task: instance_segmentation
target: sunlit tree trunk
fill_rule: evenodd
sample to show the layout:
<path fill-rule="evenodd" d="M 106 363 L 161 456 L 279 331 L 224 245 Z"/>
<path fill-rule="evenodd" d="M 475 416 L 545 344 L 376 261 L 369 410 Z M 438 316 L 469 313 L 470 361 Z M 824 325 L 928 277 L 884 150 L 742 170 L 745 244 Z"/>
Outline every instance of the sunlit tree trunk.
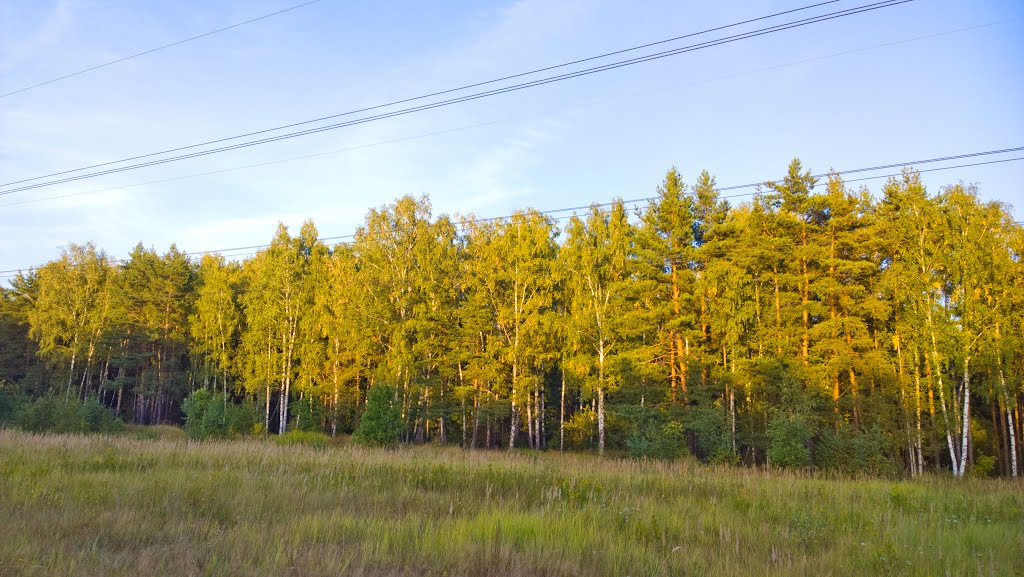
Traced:
<path fill-rule="evenodd" d="M 1018 465 L 1015 430 L 1013 412 L 1011 406 L 1010 400 L 1006 394 L 1007 389 L 1004 372 L 1001 365 L 999 371 L 1000 384 L 1002 389 L 1001 393 L 1004 399 L 1005 410 L 1008 434 L 1010 464 L 1011 478 L 1017 478 L 1018 474 Z"/>
<path fill-rule="evenodd" d="M 565 412 L 565 395 L 566 389 L 564 365 L 561 371 L 561 380 L 560 403 L 559 432 L 559 451 L 564 451 L 564 434 Z"/>
<path fill-rule="evenodd" d="M 961 478 L 965 475 L 969 452 L 968 439 L 970 432 L 969 420 L 970 410 L 970 395 L 971 391 L 970 386 L 971 381 L 969 370 L 969 365 L 971 357 L 968 355 L 964 361 L 962 380 L 963 398 L 963 406 L 961 430 L 960 453 L 960 461 L 956 469 L 955 474 Z"/>

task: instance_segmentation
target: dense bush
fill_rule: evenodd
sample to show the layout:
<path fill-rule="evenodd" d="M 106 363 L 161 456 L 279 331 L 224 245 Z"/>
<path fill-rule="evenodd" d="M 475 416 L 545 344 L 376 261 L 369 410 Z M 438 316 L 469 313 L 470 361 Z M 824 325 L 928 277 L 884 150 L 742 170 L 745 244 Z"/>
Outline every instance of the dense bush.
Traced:
<path fill-rule="evenodd" d="M 358 442 L 368 445 L 385 446 L 397 443 L 404 427 L 401 417 L 400 407 L 392 403 L 393 399 L 394 389 L 382 384 L 376 384 L 368 392 L 366 407 L 353 437 Z"/>
<path fill-rule="evenodd" d="M 328 410 L 324 404 L 319 402 L 313 402 L 313 397 L 308 395 L 306 399 L 296 400 L 289 404 L 289 414 L 293 416 L 292 423 L 289 428 L 296 430 L 322 432 L 327 421 L 327 416 Z"/>
<path fill-rule="evenodd" d="M 823 469 L 836 470 L 849 473 L 865 473 L 873 475 L 888 476 L 898 474 L 901 466 L 894 454 L 897 449 L 881 428 L 875 427 L 858 431 L 846 425 L 838 430 L 825 428 L 821 433 L 815 452 L 815 463 Z"/>
<path fill-rule="evenodd" d="M 596 415 L 593 411 L 585 410 L 580 410 L 569 415 L 564 424 L 564 429 L 565 439 L 567 447 L 574 449 L 592 448 L 596 446 L 597 432 L 597 422 Z"/>
<path fill-rule="evenodd" d="M 209 404 L 212 396 L 208 390 L 204 389 L 198 389 L 190 394 L 184 401 L 182 407 L 182 411 L 184 415 L 184 428 L 189 437 L 201 439 L 207 437 L 207 433 L 205 419 Z"/>
<path fill-rule="evenodd" d="M 780 416 L 773 419 L 770 423 L 768 429 L 769 446 L 767 451 L 768 461 L 770 465 L 786 468 L 797 467 L 802 467 L 810 465 L 810 451 L 808 447 L 814 432 L 808 420 L 800 416 Z"/>
<path fill-rule="evenodd" d="M 69 399 L 59 396 L 49 395 L 32 400 L 13 394 L 5 388 L 0 388 L 0 424 L 12 426 L 35 432 L 79 433 L 86 432 L 118 432 L 124 429 L 124 423 L 108 408 L 94 401 L 81 402 L 76 399 Z"/>
<path fill-rule="evenodd" d="M 680 423 L 668 419 L 666 415 L 660 411 L 648 407 L 622 406 L 616 409 L 616 416 L 624 422 L 627 432 L 624 445 L 632 457 L 671 459 L 684 455 L 686 451 L 684 430 Z"/>
<path fill-rule="evenodd" d="M 215 438 L 230 438 L 255 433 L 261 424 L 259 410 L 253 402 L 236 403 L 214 394 L 206 389 L 197 389 L 186 398 L 182 407 L 185 418 L 185 430 L 189 437 L 196 439 Z"/>
<path fill-rule="evenodd" d="M 25 403 L 27 399 L 23 395 L 19 395 L 14 386 L 0 380 L 0 424 L 9 423 L 13 421 L 20 406 Z"/>
<path fill-rule="evenodd" d="M 686 424 L 687 430 L 693 437 L 698 457 L 706 462 L 719 463 L 734 462 L 734 457 L 729 420 L 724 407 L 717 404 L 694 406 L 687 415 Z"/>

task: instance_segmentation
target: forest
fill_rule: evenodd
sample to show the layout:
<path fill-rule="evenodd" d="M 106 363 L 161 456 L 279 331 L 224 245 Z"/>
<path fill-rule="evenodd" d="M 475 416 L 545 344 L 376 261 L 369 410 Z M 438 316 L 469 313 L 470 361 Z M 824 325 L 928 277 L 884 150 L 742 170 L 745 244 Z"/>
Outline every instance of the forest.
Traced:
<path fill-rule="evenodd" d="M 1018 476 L 1024 395 L 1024 230 L 1004 203 L 984 201 L 976 187 L 959 182 L 930 193 L 912 168 L 886 181 L 878 194 L 851 187 L 836 173 L 817 179 L 795 159 L 783 180 L 763 183 L 748 202 L 729 203 L 706 170 L 689 184 L 674 167 L 666 173 L 646 206 L 594 205 L 564 220 L 530 209 L 497 219 L 433 214 L 429 199 L 408 196 L 370 211 L 349 242 L 328 246 L 310 220 L 295 235 L 279 224 L 269 246 L 238 262 L 214 253 L 188 255 L 173 246 L 164 254 L 140 244 L 121 262 L 91 244 L 69 244 L 57 259 L 14 277 L 0 297 L 0 422 L 31 430 L 70 430 L 124 423 L 181 424 L 192 437 L 244 437 L 310 431 L 383 443 L 436 444 L 476 449 L 573 450 L 669 459 L 687 454 L 715 464 L 804 468 L 893 476 Z"/>

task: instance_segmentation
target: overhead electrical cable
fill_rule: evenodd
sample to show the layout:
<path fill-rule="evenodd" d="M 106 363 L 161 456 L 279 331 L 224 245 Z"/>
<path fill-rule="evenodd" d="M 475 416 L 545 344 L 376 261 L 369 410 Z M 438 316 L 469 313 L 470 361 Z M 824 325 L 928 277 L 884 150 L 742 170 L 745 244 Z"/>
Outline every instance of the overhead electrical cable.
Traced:
<path fill-rule="evenodd" d="M 220 174 L 248 169 L 284 163 L 353 151 L 374 147 L 404 142 L 492 125 L 499 121 L 490 121 L 446 130 L 438 131 L 366 144 L 351 146 L 339 149 L 245 165 L 216 170 L 173 177 L 126 185 L 108 187 L 67 194 L 21 201 L 4 204 L 0 204 L 0 208 L 21 205 L 111 191 L 120 190 L 193 178 Z"/>
<path fill-rule="evenodd" d="M 854 174 L 900 167 L 913 167 L 919 165 L 958 159 L 975 158 L 981 156 L 1024 150 L 1024 146 L 997 150 L 976 152 L 933 158 L 901 163 L 894 163 L 816 174 L 811 177 L 818 179 L 826 177 L 831 173 L 839 175 Z M 650 196 L 633 199 L 583 205 L 538 211 L 542 216 L 588 209 L 592 207 L 605 207 L 615 203 L 632 204 L 657 200 L 657 197 Z M 921 173 L 947 170 L 1024 160 L 1024 156 L 1010 158 L 938 167 L 927 169 L 913 169 Z M 184 252 L 185 256 L 195 256 L 244 250 L 257 250 L 267 248 L 267 244 Z M 755 188 L 780 179 L 713 188 L 717 192 Z M 512 214 L 494 217 L 471 218 L 462 222 L 466 224 L 492 222 L 510 218 Z M 0 270 L 0 278 L 10 278 L 24 270 L 29 270 L 43 265 L 36 265 L 36 267 Z M 844 183 L 899 176 L 899 173 L 863 177 L 855 179 L 844 179 Z M 319 237 L 317 241 L 323 241 L 353 239 L 357 235 L 351 234 L 323 237 Z M 753 196 L 756 192 L 727 195 L 719 195 L 718 199 L 724 199 Z M 112 259 L 111 262 L 118 263 L 127 262 L 123 259 Z"/>
<path fill-rule="evenodd" d="M 1018 161 L 1024 160 L 1024 156 L 1011 158 L 955 165 L 926 169 L 918 169 L 914 168 L 915 172 L 924 173 L 979 166 Z M 871 170 L 876 170 L 901 166 L 913 167 L 917 164 L 939 161 L 943 159 L 920 161 L 903 165 L 890 165 L 871 168 L 857 169 L 833 172 L 838 175 L 856 173 Z M 778 182 L 782 179 L 767 181 L 722 187 L 713 187 L 716 192 L 754 188 L 765 185 L 769 182 Z M 843 179 L 843 184 L 868 180 L 874 180 L 900 176 L 900 172 L 849 179 Z M 615 201 L 604 203 L 558 209 L 552 209 L 541 214 L 579 210 L 593 206 L 601 207 L 610 206 Z M 717 199 L 726 199 L 747 197 L 756 195 L 757 191 L 725 195 L 719 195 Z M 625 205 L 657 200 L 657 197 L 642 197 L 622 201 Z M 828 177 L 830 173 L 819 173 L 810 178 L 819 179 Z M 1014 224 L 1022 224 L 1023 220 Z"/>
<path fill-rule="evenodd" d="M 156 52 L 206 37 L 278 15 L 286 13 L 322 1 L 320 0 L 313 0 L 241 22 L 181 40 L 110 61 L 32 85 L 0 95 L 0 99 L 73 77 Z"/>
<path fill-rule="evenodd" d="M 0 204 L 0 208 L 13 206 L 17 206 L 111 191 L 121 190 L 231 172 L 301 160 L 428 137 L 494 124 L 499 121 L 492 121 L 463 127 L 373 143 L 353 146 L 340 149 L 221 169 L 131 184 L 106 187 L 78 192 Z M 1016 20 L 1014 18 L 1001 20 L 924 35 L 901 40 L 876 44 L 854 49 L 808 58 L 689 83 L 683 86 L 694 86 L 715 81 L 735 78 L 740 76 L 774 70 L 781 68 L 882 48 L 963 32 L 976 30 Z M 964 166 L 1005 162 L 1004 160 L 990 162 Z"/>
<path fill-rule="evenodd" d="M 18 187 L 0 192 L 6 194 L 88 178 L 214 154 L 351 126 L 498 95 L 624 67 L 729 43 L 861 13 L 908 3 L 914 0 L 888 0 L 839 11 L 802 19 L 682 47 L 508 86 L 360 118 L 354 120 L 292 132 L 176 156 Z M 0 186 L 9 186 L 60 175 L 169 153 L 242 137 L 238 136 L 119 160 L 6 183 Z M 279 127 L 260 132 L 271 132 L 285 127 Z M 334 116 L 342 116 L 359 112 L 353 111 Z"/>
<path fill-rule="evenodd" d="M 28 179 L 0 184 L 1 187 L 99 167 L 190 149 L 304 125 L 406 103 L 517 78 L 623 53 L 733 27 L 838 2 L 841 0 L 829 0 L 823 2 L 723 26 L 603 54 L 489 80 L 466 85 L 359 109 L 246 133 L 122 159 L 48 174 Z"/>

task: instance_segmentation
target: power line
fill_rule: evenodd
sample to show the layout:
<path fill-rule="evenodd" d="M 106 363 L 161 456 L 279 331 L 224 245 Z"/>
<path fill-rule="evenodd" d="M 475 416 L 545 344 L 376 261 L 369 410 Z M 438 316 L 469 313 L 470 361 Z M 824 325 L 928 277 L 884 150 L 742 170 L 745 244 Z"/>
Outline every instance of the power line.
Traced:
<path fill-rule="evenodd" d="M 8 207 L 79 196 L 109 191 L 120 190 L 193 178 L 213 175 L 259 167 L 272 165 L 346 152 L 379 146 L 404 142 L 492 125 L 499 121 L 491 121 L 450 129 L 394 139 L 359 145 L 328 151 L 233 167 L 211 171 L 191 174 L 168 178 L 126 185 L 102 188 L 62 195 L 27 200 L 4 204 L 0 204 L 0 207 Z"/>
<path fill-rule="evenodd" d="M 1011 158 L 926 169 L 914 170 L 919 173 L 923 173 L 994 164 L 1024 160 L 1024 156 Z M 900 172 L 887 174 L 870 176 L 852 179 L 843 179 L 844 183 L 856 182 L 901 176 Z M 733 190 L 763 186 L 765 182 L 754 183 L 724 187 L 716 187 L 715 191 L 722 191 Z M 757 192 L 751 193 L 742 193 L 727 195 L 719 195 L 718 199 L 725 199 L 752 196 Z M 873 169 L 891 168 L 897 166 L 905 166 L 912 167 L 916 165 L 934 161 L 926 160 L 902 165 L 890 165 L 877 167 Z M 626 204 L 656 200 L 657 196 L 622 201 Z M 862 172 L 873 168 L 867 168 L 834 172 L 839 175 Z M 818 179 L 828 177 L 829 173 L 812 174 L 812 178 Z M 606 203 L 597 206 L 607 206 L 612 203 Z M 1021 224 L 1020 221 L 1014 224 Z"/>
<path fill-rule="evenodd" d="M 262 20 L 310 5 L 322 0 L 312 0 L 303 3 L 228 26 L 158 47 L 117 59 L 45 81 L 0 95 L 0 99 L 36 88 L 70 78 L 149 54 L 196 40 L 248 24 Z"/>
<path fill-rule="evenodd" d="M 893 163 L 832 172 L 839 175 L 853 174 L 899 167 L 911 167 L 921 164 L 926 164 L 956 159 L 975 158 L 981 156 L 1024 150 L 1024 147 L 1012 148 L 939 157 L 902 163 Z M 939 171 L 1024 160 L 1024 156 L 1018 157 L 917 170 L 919 173 Z M 241 251 L 261 250 L 269 247 L 269 244 L 261 244 L 219 249 L 185 252 L 184 256 L 201 256 L 207 254 Z M 602 203 L 598 203 L 537 211 L 542 215 L 548 216 L 560 213 L 582 210 L 594 207 L 607 207 L 620 200 Z M 716 192 L 747 189 L 763 186 L 767 180 L 751 183 L 714 188 Z M 492 222 L 510 218 L 512 214 L 494 217 L 475 218 L 462 221 L 466 224 Z M 853 182 L 899 176 L 899 172 L 844 180 L 844 182 Z M 351 239 L 355 238 L 355 233 L 317 238 L 320 242 Z M 0 278 L 10 278 L 24 270 L 31 270 L 34 266 L 20 269 L 0 270 Z M 624 205 L 653 201 L 658 197 L 650 196 L 621 201 Z M 756 193 L 739 193 L 728 195 L 719 195 L 718 199 L 725 199 L 751 196 Z M 829 173 L 822 173 L 811 176 L 815 178 L 827 177 Z M 125 263 L 126 259 L 111 259 L 112 263 Z M 555 219 L 559 220 L 570 217 L 566 215 Z M 1023 221 L 1014 224 L 1024 224 Z"/>
<path fill-rule="evenodd" d="M 657 45 L 740 25 L 837 2 L 840 0 L 828 0 L 828 1 L 720 27 L 702 31 L 586 58 L 475 83 L 431 93 L 350 111 L 242 134 L 161 151 L 49 174 L 29 179 L 0 184 L 4 186 L 95 168 L 199 147 L 280 130 L 387 107 L 486 85 L 555 69 Z"/>
<path fill-rule="evenodd" d="M 913 162 L 883 165 L 833 172 L 838 175 L 852 174 L 898 167 L 912 167 L 917 165 L 943 161 L 953 159 L 974 157 L 1013 151 L 1024 150 L 1024 146 L 1016 148 L 921 160 Z M 1012 158 L 917 170 L 918 173 L 932 172 L 1024 160 L 1024 156 Z M 549 214 L 587 209 L 594 206 L 599 207 L 609 207 L 617 201 L 604 202 L 542 211 L 541 214 Z M 776 182 L 781 179 L 775 180 L 713 188 L 717 192 L 753 188 L 765 185 L 768 182 Z M 900 176 L 900 172 L 852 179 L 843 179 L 844 183 L 855 182 Z M 624 204 L 634 204 L 642 202 L 656 201 L 658 197 L 651 196 L 620 201 Z M 717 199 L 726 199 L 753 196 L 756 192 L 719 195 Z M 478 220 L 483 221 L 507 219 L 512 215 L 498 216 Z M 812 178 L 818 179 L 827 177 L 830 173 L 812 174 Z"/>
<path fill-rule="evenodd" d="M 17 206 L 111 191 L 121 190 L 237 171 L 289 162 L 412 140 L 490 125 L 499 121 L 492 121 L 463 127 L 373 143 L 353 146 L 340 149 L 264 162 L 137 183 L 100 188 L 80 192 L 26 200 L 4 204 L 0 204 L 0 208 Z M 924 35 L 901 40 L 876 44 L 854 49 L 789 62 L 690 83 L 685 86 L 695 86 L 704 83 L 733 78 L 744 75 L 774 70 L 780 68 L 842 56 L 879 48 L 889 47 L 961 32 L 976 30 L 1016 20 L 1015 17 L 1001 20 Z M 1004 160 L 958 166 L 974 166 L 985 164 L 1005 162 Z M 861 179 L 852 179 L 847 182 L 854 182 Z"/>
<path fill-rule="evenodd" d="M 886 0 L 884 1 L 785 23 L 673 49 L 490 90 L 360 118 L 354 120 L 267 137 L 236 144 L 75 176 L 20 187 L 0 192 L 6 194 L 82 179 L 214 154 L 351 126 L 437 108 L 548 84 L 699 50 L 764 35 L 906 3 L 914 0 Z M 281 130 L 286 128 L 390 106 L 397 103 L 423 99 L 434 95 L 463 90 L 465 86 L 440 92 L 294 124 L 197 144 L 49 174 L 5 183 L 0 186 L 9 186 L 80 171 L 156 156 L 263 133 Z M 498 82 L 499 79 L 469 86 L 476 86 Z M 514 76 L 529 75 L 532 71 Z M 717 29 L 739 25 L 738 23 Z M 558 68 L 567 64 L 548 68 Z M 707 31 L 692 34 L 702 34 Z"/>

